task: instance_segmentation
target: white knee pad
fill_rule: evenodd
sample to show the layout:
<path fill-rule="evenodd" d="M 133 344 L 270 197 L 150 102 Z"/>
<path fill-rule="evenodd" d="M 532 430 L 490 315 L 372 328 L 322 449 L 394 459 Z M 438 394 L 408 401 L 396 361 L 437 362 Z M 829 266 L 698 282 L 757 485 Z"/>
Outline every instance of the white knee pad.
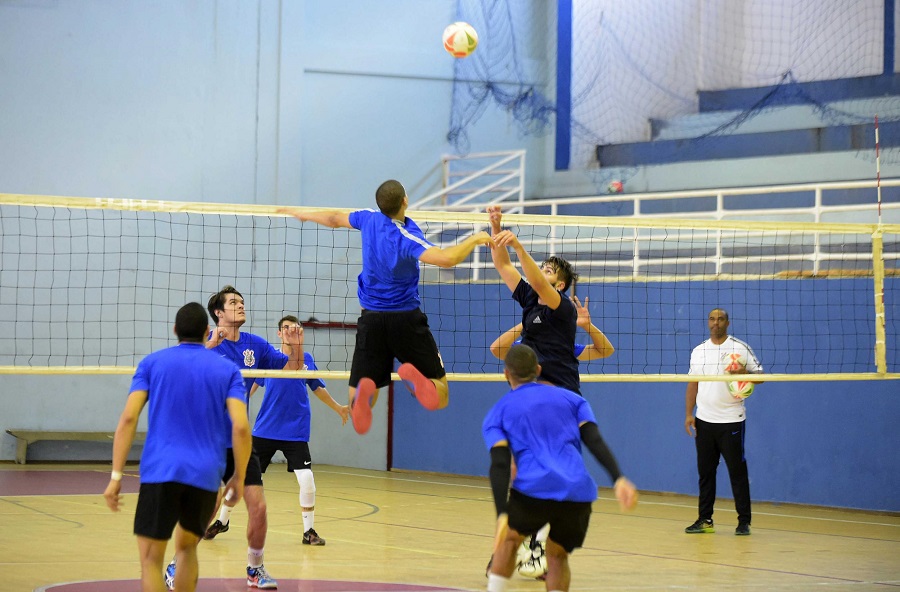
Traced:
<path fill-rule="evenodd" d="M 316 489 L 312 469 L 301 469 L 294 471 L 300 486 L 300 501 L 301 507 L 315 507 L 315 497 Z"/>

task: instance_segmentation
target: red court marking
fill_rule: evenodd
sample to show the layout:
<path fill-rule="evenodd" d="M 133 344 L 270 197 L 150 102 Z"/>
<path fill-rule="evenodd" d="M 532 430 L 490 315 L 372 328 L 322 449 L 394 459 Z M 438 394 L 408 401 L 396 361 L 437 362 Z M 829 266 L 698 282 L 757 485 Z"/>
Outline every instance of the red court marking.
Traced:
<path fill-rule="evenodd" d="M 0 496 L 53 495 L 102 494 L 109 482 L 109 472 L 105 470 L 89 471 L 80 470 L 74 471 L 7 470 L 0 470 Z M 124 475 L 122 481 L 122 493 L 137 493 L 139 489 L 139 479 L 136 473 L 131 472 Z"/>
<path fill-rule="evenodd" d="M 282 592 L 465 592 L 461 589 L 407 584 L 314 580 L 278 579 L 278 590 Z M 115 581 L 99 581 L 56 584 L 35 589 L 34 592 L 140 592 L 140 580 L 117 580 Z M 244 579 L 205 579 L 201 577 L 198 582 L 197 592 L 247 592 L 248 588 Z"/>

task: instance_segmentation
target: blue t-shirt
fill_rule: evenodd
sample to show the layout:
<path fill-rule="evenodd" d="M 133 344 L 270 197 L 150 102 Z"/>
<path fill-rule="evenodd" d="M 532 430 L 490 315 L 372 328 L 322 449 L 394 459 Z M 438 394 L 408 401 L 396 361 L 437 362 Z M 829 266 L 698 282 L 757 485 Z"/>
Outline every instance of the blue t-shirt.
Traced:
<path fill-rule="evenodd" d="M 177 482 L 209 491 L 217 491 L 225 470 L 225 449 L 231 447 L 231 422 L 226 407 L 226 398 L 247 400 L 240 371 L 233 363 L 206 349 L 203 344 L 183 343 L 149 354 L 139 363 L 132 381 L 130 392 L 144 390 L 148 392 L 148 432 L 140 463 L 141 483 Z"/>
<path fill-rule="evenodd" d="M 263 338 L 251 333 L 239 332 L 239 336 L 237 341 L 224 340 L 212 350 L 236 364 L 241 369 L 280 370 L 288 363 L 289 357 L 274 347 Z M 244 380 L 245 390 L 245 402 L 247 402 L 250 389 L 255 379 L 247 376 Z"/>
<path fill-rule="evenodd" d="M 266 389 L 253 430 L 253 435 L 274 440 L 308 442 L 310 437 L 310 403 L 307 387 L 312 391 L 325 387 L 325 382 L 316 378 L 305 379 L 291 378 L 256 378 L 256 384 Z M 309 352 L 304 352 L 304 360 L 307 370 L 317 370 L 313 356 Z"/>
<path fill-rule="evenodd" d="M 513 293 L 513 298 L 523 307 L 521 342 L 534 350 L 541 366 L 540 379 L 580 394 L 580 380 L 577 357 L 574 351 L 576 331 L 577 311 L 574 304 L 560 291 L 561 300 L 559 305 L 555 310 L 546 305 L 538 303 L 538 293 L 522 278 Z"/>
<path fill-rule="evenodd" d="M 361 232 L 363 261 L 362 271 L 358 277 L 358 298 L 362 308 L 375 311 L 404 311 L 413 310 L 421 306 L 418 291 L 419 273 L 419 258 L 423 252 L 434 245 L 425 239 L 423 233 L 413 220 L 407 217 L 402 224 L 377 211 L 369 209 L 352 212 L 349 216 L 350 225 Z"/>
<path fill-rule="evenodd" d="M 587 401 L 575 393 L 555 386 L 537 383 L 529 383 L 520 386 L 503 396 L 487 414 L 482 427 L 483 439 L 489 451 L 500 440 L 506 440 L 516 463 L 517 471 L 511 487 L 526 495 L 544 500 L 591 502 L 597 498 L 597 486 L 584 465 L 581 446 L 580 423 L 597 421 Z"/>

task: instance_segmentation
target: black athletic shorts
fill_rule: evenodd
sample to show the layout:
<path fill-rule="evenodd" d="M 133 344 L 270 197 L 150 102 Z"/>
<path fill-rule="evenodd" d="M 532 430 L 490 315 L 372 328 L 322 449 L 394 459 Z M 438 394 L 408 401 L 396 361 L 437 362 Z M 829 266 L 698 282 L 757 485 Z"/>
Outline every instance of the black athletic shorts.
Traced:
<path fill-rule="evenodd" d="M 556 501 L 531 497 L 512 489 L 510 493 L 508 508 L 508 523 L 511 528 L 524 535 L 532 535 L 546 524 L 550 524 L 549 538 L 561 546 L 569 553 L 582 546 L 586 536 L 593 505 L 589 502 Z"/>
<path fill-rule="evenodd" d="M 265 473 L 267 468 L 270 464 L 272 458 L 277 451 L 281 451 L 287 460 L 287 471 L 292 472 L 296 470 L 311 469 L 311 459 L 308 442 L 277 440 L 253 436 L 253 447 L 259 460 L 261 472 Z"/>
<path fill-rule="evenodd" d="M 395 312 L 387 312 L 363 310 L 358 322 L 355 347 L 352 361 L 349 385 L 355 388 L 362 377 L 371 378 L 379 389 L 389 384 L 395 358 L 402 363 L 412 363 L 426 378 L 439 379 L 447 375 L 435 341 L 428 324 L 427 316 L 419 309 L 409 311 Z"/>
<path fill-rule="evenodd" d="M 204 490 L 191 486 L 175 482 L 141 483 L 134 519 L 134 534 L 157 540 L 170 540 L 177 522 L 181 524 L 182 528 L 200 537 L 204 535 L 215 508 L 217 499 L 217 492 Z"/>
<path fill-rule="evenodd" d="M 244 486 L 250 486 L 256 485 L 263 486 L 262 476 L 262 472 L 257 454 L 253 451 L 250 456 L 245 476 Z M 226 483 L 234 474 L 234 464 L 233 449 L 229 448 L 226 452 L 226 468 L 223 477 L 223 483 Z"/>

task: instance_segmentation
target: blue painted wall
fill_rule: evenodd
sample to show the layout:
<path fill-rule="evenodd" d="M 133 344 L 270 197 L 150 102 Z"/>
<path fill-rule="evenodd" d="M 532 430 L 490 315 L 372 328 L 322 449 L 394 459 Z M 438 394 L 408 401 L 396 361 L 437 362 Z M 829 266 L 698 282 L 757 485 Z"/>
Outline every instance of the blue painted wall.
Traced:
<path fill-rule="evenodd" d="M 731 312 L 731 333 L 749 342 L 769 373 L 870 372 L 875 331 L 848 324 L 846 309 L 871 317 L 871 280 L 854 279 L 829 285 L 843 296 L 821 307 L 826 291 L 822 280 L 779 282 L 785 289 L 771 290 L 773 282 L 762 282 L 762 291 L 730 290 L 729 282 L 691 282 L 689 289 L 676 289 L 674 285 L 579 285 L 579 294 L 592 296 L 591 317 L 619 349 L 611 358 L 582 365 L 582 373 L 686 373 L 692 348 L 708 337 L 705 320 L 710 308 L 722 305 Z M 753 498 L 760 500 L 900 511 L 900 455 L 892 453 L 900 444 L 896 426 L 900 413 L 900 385 L 897 381 L 770 382 L 760 386 L 747 402 L 748 428 L 747 446 Z M 583 383 L 583 393 L 595 409 L 601 429 L 625 471 L 643 490 L 696 494 L 697 482 L 693 441 L 684 431 L 685 383 L 648 382 L 642 383 Z M 393 461 L 400 468 L 486 476 L 489 458 L 481 440 L 480 425 L 488 409 L 508 390 L 503 382 L 459 382 L 451 385 L 451 406 L 439 413 L 426 413 L 411 397 L 396 396 Z M 482 351 L 499 332 L 518 321 L 519 309 L 502 286 L 463 286 L 459 302 L 474 316 L 485 314 L 483 326 L 465 328 L 464 323 L 434 327 L 448 369 L 453 372 L 501 372 L 499 360 L 471 358 L 471 351 Z M 672 299 L 667 307 L 653 305 L 623 319 L 617 303 L 639 303 L 639 295 Z M 889 369 L 900 368 L 900 322 L 889 322 Z M 741 301 L 727 302 L 728 294 L 744 295 L 748 293 L 770 296 L 754 308 Z M 452 288 L 444 286 L 425 290 L 426 306 Z M 719 497 L 731 496 L 724 464 L 719 476 Z M 602 486 L 610 483 L 603 470 L 591 460 L 594 476 Z M 630 344 L 623 338 L 626 330 L 633 336 L 645 334 L 647 340 Z M 888 303 L 888 318 L 898 318 L 898 303 Z M 900 279 L 888 280 L 887 291 L 900 288 Z M 628 328 L 608 322 L 616 318 Z M 466 313 L 441 320 L 466 318 Z"/>

